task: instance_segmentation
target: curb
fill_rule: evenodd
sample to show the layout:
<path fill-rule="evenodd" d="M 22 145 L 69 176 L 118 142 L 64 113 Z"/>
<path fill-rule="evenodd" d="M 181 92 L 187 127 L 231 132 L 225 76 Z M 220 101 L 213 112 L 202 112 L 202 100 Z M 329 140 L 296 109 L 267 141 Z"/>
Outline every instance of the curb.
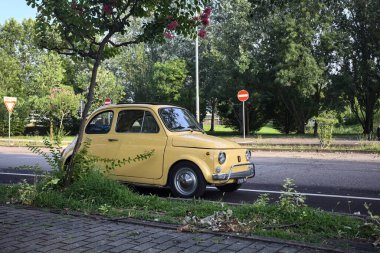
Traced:
<path fill-rule="evenodd" d="M 296 152 L 325 153 L 351 153 L 370 154 L 376 154 L 380 155 L 380 151 L 362 150 L 356 150 L 346 149 L 342 150 L 322 149 L 301 149 L 281 148 L 265 148 L 256 146 L 242 145 L 239 143 L 237 143 L 244 147 L 246 147 L 252 150 L 256 151 L 275 152 Z"/>
<path fill-rule="evenodd" d="M 99 215 L 87 215 L 80 212 L 71 211 L 67 211 L 59 209 L 53 209 L 33 207 L 29 206 L 15 205 L 4 205 L 16 209 L 20 209 L 33 210 L 37 211 L 71 216 L 76 217 L 87 218 L 95 220 L 129 224 L 138 225 L 177 231 L 179 224 L 173 224 L 134 219 L 132 218 L 113 218 L 105 216 Z M 320 251 L 340 253 L 348 252 L 342 249 L 330 247 L 292 241 L 284 240 L 270 237 L 252 236 L 244 236 L 237 234 L 232 234 L 224 232 L 216 232 L 203 229 L 200 229 L 193 232 L 200 233 L 216 235 L 239 239 L 249 241 L 259 241 L 269 243 L 274 243 L 281 244 L 289 246 L 310 249 Z M 187 233 L 193 233 L 191 232 L 184 232 Z"/>

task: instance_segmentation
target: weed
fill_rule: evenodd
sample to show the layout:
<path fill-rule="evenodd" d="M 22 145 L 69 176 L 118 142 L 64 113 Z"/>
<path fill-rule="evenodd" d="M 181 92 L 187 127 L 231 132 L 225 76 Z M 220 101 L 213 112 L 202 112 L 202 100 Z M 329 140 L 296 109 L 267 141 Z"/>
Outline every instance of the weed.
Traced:
<path fill-rule="evenodd" d="M 365 224 L 365 226 L 367 226 L 371 227 L 374 233 L 373 235 L 376 239 L 376 240 L 373 244 L 374 247 L 379 247 L 380 245 L 380 216 L 378 215 L 374 215 L 370 209 L 370 204 L 365 203 L 365 205 L 364 205 L 370 218 Z"/>
<path fill-rule="evenodd" d="M 112 207 L 111 206 L 107 204 L 105 204 L 101 205 L 98 209 L 98 210 L 101 214 L 105 215 L 109 213 Z"/>
<path fill-rule="evenodd" d="M 18 195 L 18 200 L 23 204 L 27 205 L 31 205 L 36 197 L 37 195 L 37 189 L 35 184 L 31 185 L 26 182 L 26 180 L 23 180 L 20 184 L 19 182 Z"/>

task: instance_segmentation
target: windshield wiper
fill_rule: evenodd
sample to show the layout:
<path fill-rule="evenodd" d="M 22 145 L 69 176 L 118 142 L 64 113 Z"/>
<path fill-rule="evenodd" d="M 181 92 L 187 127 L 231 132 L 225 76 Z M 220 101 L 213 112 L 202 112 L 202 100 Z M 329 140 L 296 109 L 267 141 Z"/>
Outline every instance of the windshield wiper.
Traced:
<path fill-rule="evenodd" d="M 204 130 L 199 127 L 195 125 L 190 125 L 187 127 L 191 129 L 191 130 L 200 132 L 204 133 Z"/>
<path fill-rule="evenodd" d="M 195 125 L 189 125 L 188 127 L 180 126 L 175 127 L 171 128 L 171 130 L 175 130 L 188 131 L 196 131 L 204 133 L 204 131 L 205 130 L 201 129 Z"/>

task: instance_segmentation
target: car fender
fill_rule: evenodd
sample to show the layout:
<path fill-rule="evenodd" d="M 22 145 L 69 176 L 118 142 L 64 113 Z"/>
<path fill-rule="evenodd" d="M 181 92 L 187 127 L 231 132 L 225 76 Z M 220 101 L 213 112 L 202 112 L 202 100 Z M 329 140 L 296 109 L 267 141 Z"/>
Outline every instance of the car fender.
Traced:
<path fill-rule="evenodd" d="M 163 180 L 164 184 L 167 184 L 169 179 L 170 171 L 174 166 L 180 162 L 184 161 L 188 161 L 193 163 L 199 168 L 203 175 L 206 182 L 210 183 L 212 180 L 213 166 L 214 162 L 213 161 L 213 157 L 208 150 L 201 149 L 187 148 L 181 148 L 186 150 L 183 151 L 178 148 L 174 148 L 173 153 L 168 149 L 165 154 L 164 165 L 164 176 Z"/>

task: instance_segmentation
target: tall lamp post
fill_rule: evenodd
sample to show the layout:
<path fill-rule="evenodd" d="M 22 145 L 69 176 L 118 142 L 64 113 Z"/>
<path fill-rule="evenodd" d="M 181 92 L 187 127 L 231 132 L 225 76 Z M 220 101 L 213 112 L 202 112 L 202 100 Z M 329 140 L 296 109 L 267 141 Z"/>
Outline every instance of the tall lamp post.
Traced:
<path fill-rule="evenodd" d="M 211 7 L 206 7 L 203 11 L 201 15 L 199 17 L 200 21 L 203 26 L 203 28 L 201 28 L 198 32 L 198 27 L 196 27 L 197 37 L 196 35 L 195 44 L 195 73 L 196 93 L 196 119 L 198 123 L 200 123 L 200 119 L 199 90 L 199 60 L 198 53 L 199 41 L 198 37 L 204 38 L 206 37 L 206 33 L 205 29 L 209 24 L 209 19 L 212 10 Z"/>
<path fill-rule="evenodd" d="M 196 92 L 196 119 L 199 124 L 200 122 L 200 116 L 199 99 L 199 70 L 198 53 L 198 37 L 197 35 L 195 42 L 195 74 Z"/>
<path fill-rule="evenodd" d="M 205 28 L 209 25 L 209 18 L 211 14 L 212 10 L 211 7 L 206 7 L 203 11 L 201 15 L 194 17 L 193 20 L 195 23 L 196 38 L 195 41 L 195 71 L 196 93 L 196 119 L 199 124 L 200 122 L 200 116 L 199 95 L 199 65 L 198 52 L 199 42 L 198 37 L 203 38 L 207 37 L 206 36 L 206 32 Z M 168 39 L 170 39 L 174 38 L 172 31 L 174 31 L 178 25 L 177 21 L 172 19 L 172 17 L 168 17 L 170 22 L 166 25 L 166 32 L 164 32 L 164 37 Z M 200 23 L 202 26 L 202 28 L 198 30 Z"/>

